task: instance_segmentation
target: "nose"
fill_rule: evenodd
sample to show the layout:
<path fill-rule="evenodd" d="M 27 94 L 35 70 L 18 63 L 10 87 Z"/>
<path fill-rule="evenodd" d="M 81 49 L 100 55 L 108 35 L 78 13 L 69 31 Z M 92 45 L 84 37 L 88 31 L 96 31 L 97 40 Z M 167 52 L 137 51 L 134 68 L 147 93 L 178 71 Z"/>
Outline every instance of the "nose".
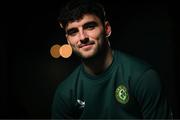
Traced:
<path fill-rule="evenodd" d="M 81 41 L 85 40 L 87 37 L 86 32 L 82 30 L 83 31 L 80 31 L 79 37 Z"/>

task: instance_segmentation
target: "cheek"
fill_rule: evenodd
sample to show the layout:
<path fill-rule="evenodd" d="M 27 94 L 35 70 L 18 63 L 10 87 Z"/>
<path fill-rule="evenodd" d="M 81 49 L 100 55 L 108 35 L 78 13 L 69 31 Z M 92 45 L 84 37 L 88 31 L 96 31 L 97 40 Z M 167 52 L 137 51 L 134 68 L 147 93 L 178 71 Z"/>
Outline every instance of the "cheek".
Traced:
<path fill-rule="evenodd" d="M 95 32 L 90 32 L 88 35 L 91 39 L 96 40 L 100 39 L 102 35 L 103 34 L 99 31 L 93 31 Z"/>
<path fill-rule="evenodd" d="M 73 51 L 78 51 L 78 41 L 75 39 L 71 39 L 67 40 L 71 47 L 72 47 Z"/>
<path fill-rule="evenodd" d="M 100 42 L 102 41 L 103 38 L 104 40 L 105 32 L 103 31 L 97 31 L 92 34 L 92 39 L 93 39 Z"/>
<path fill-rule="evenodd" d="M 67 38 L 68 43 L 72 46 L 75 46 L 76 42 L 77 44 L 77 39 L 70 37 L 72 38 Z"/>

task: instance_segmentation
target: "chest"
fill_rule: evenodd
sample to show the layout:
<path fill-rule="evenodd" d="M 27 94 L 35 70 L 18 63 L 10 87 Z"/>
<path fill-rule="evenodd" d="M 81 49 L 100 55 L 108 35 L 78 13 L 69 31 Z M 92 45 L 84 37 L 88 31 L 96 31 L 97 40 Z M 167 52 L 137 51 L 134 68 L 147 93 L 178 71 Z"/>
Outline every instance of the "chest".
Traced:
<path fill-rule="evenodd" d="M 92 81 L 85 82 L 85 81 L 81 80 L 81 83 L 77 87 L 75 95 L 76 98 L 75 105 L 78 111 L 80 111 L 81 117 L 82 118 L 140 118 L 141 116 L 139 104 L 131 93 L 128 85 L 128 81 L 123 79 L 119 74 L 115 75 L 108 78 L 103 81 L 98 82 Z"/>

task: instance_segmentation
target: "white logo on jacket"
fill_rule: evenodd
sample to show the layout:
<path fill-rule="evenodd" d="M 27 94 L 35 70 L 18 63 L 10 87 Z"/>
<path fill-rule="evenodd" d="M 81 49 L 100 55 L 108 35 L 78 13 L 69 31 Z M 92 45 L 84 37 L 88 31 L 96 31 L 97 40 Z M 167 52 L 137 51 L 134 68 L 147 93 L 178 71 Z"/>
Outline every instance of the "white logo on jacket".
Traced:
<path fill-rule="evenodd" d="M 77 99 L 77 102 L 80 106 L 80 108 L 84 108 L 85 106 L 85 101 L 84 101 Z"/>

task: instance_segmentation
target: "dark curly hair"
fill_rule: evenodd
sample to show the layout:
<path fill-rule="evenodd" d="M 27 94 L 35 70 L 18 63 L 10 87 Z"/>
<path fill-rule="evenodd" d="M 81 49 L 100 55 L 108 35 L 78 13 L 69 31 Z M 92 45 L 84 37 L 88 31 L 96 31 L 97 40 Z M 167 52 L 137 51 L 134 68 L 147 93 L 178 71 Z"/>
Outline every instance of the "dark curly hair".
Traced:
<path fill-rule="evenodd" d="M 60 24 L 62 28 L 65 28 L 68 23 L 68 22 L 72 22 L 77 20 L 82 19 L 83 15 L 88 14 L 92 14 L 97 16 L 101 21 L 102 22 L 106 21 L 106 17 L 105 12 L 103 5 L 98 2 L 96 2 L 92 0 L 87 1 L 83 0 L 73 0 L 69 1 L 60 11 L 60 15 L 59 13 L 58 19 L 57 19 Z"/>

